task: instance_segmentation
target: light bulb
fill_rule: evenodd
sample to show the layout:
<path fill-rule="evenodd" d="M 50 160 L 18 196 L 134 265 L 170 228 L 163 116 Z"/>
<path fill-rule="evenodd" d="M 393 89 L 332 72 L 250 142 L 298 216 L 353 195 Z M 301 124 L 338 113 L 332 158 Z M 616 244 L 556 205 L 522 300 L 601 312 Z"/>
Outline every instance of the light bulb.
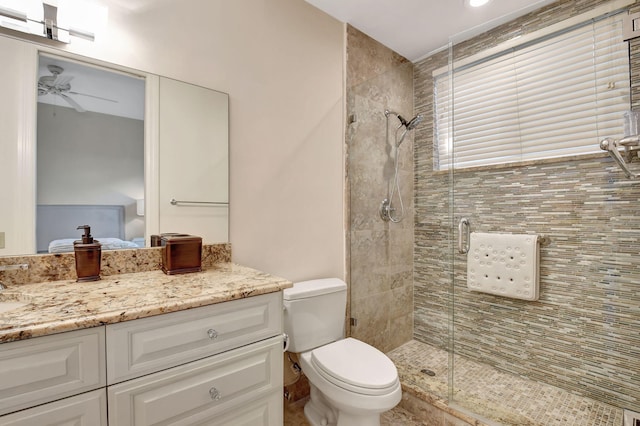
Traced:
<path fill-rule="evenodd" d="M 479 7 L 484 5 L 488 3 L 491 0 L 467 0 L 467 4 L 472 7 Z"/>

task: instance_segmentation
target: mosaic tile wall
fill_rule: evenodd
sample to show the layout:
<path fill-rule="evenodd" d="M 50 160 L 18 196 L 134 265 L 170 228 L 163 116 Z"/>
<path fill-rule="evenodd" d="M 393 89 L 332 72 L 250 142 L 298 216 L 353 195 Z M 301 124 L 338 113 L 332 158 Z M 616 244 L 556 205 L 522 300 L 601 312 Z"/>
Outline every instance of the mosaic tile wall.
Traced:
<path fill-rule="evenodd" d="M 459 353 L 503 370 L 544 382 L 617 406 L 640 411 L 640 182 L 627 180 L 621 171 L 605 153 L 561 160 L 471 169 L 455 172 L 455 202 L 450 203 L 450 174 L 433 172 L 432 141 L 432 122 L 418 128 L 415 145 L 415 242 L 414 263 L 415 339 L 445 349 L 448 336 L 448 314 L 452 277 L 454 277 L 455 347 Z M 541 295 L 539 301 L 529 302 L 470 292 L 466 289 L 466 257 L 454 252 L 457 222 L 462 216 L 470 218 L 473 230 L 481 232 L 534 233 L 549 235 L 551 243 L 541 249 Z M 607 2 L 594 0 L 561 0 L 551 5 L 462 44 L 455 51 L 467 54 L 580 13 Z M 432 117 L 432 69 L 448 64 L 446 51 L 414 64 L 415 109 Z M 630 43 L 633 107 L 640 110 L 640 42 L 638 38 Z M 640 173 L 640 161 L 632 168 Z M 631 10 L 640 11 L 637 3 Z"/>
<path fill-rule="evenodd" d="M 409 119 L 413 113 L 413 65 L 405 59 L 352 27 L 347 27 L 347 123 L 346 135 L 349 220 L 348 247 L 350 270 L 349 276 L 351 316 L 357 320 L 357 325 L 351 327 L 351 335 L 372 345 L 385 352 L 398 346 L 412 338 L 413 304 L 413 139 L 411 135 L 402 143 L 399 156 L 401 194 L 405 205 L 405 219 L 399 223 L 383 222 L 379 215 L 380 204 L 387 195 L 387 188 L 393 175 L 395 151 L 385 137 L 386 127 L 385 109 L 396 111 Z M 389 121 L 391 139 L 398 122 L 394 116 Z"/>

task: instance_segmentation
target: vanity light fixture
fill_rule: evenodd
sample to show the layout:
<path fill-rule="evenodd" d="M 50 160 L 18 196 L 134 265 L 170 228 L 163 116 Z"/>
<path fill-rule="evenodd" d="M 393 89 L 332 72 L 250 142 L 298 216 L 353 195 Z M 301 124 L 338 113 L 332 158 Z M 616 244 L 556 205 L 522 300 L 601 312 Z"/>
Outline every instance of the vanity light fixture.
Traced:
<path fill-rule="evenodd" d="M 107 8 L 94 2 L 83 0 L 44 0 L 0 0 L 0 26 L 22 32 L 69 44 L 71 36 L 91 41 L 95 41 L 95 33 L 106 26 Z"/>
<path fill-rule="evenodd" d="M 483 6 L 490 2 L 492 0 L 465 0 L 465 5 L 471 7 L 475 8 Z"/>

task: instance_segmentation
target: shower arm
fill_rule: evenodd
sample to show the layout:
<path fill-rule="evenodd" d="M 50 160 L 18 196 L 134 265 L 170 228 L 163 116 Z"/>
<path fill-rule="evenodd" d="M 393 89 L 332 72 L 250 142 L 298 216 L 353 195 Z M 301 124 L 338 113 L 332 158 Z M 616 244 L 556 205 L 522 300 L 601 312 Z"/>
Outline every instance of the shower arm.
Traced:
<path fill-rule="evenodd" d="M 394 111 L 389 110 L 385 110 L 384 113 L 385 116 L 388 120 L 389 115 L 393 115 L 394 116 L 399 120 L 400 124 L 397 128 L 398 129 L 403 126 L 407 127 L 408 122 L 398 113 Z"/>
<path fill-rule="evenodd" d="M 638 147 L 640 144 L 640 136 L 630 136 L 619 140 L 608 138 L 603 139 L 600 143 L 600 148 L 608 153 L 613 158 L 623 171 L 628 179 L 636 179 L 640 177 L 640 175 L 633 173 L 628 167 L 624 159 L 618 150 L 618 146 L 623 146 L 626 151 L 630 147 Z"/>

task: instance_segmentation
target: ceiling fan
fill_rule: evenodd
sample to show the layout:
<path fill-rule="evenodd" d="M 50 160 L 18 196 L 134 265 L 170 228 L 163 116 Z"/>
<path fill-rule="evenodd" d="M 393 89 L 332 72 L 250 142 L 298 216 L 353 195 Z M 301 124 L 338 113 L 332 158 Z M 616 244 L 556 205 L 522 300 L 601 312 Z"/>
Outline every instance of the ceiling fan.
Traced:
<path fill-rule="evenodd" d="M 46 67 L 51 73 L 53 75 L 40 77 L 38 81 L 38 95 L 41 96 L 49 94 L 56 96 L 59 96 L 78 112 L 84 112 L 86 111 L 76 100 L 68 95 L 78 95 L 90 97 L 101 100 L 111 102 L 118 102 L 115 100 L 109 99 L 92 95 L 72 91 L 70 83 L 74 76 L 65 75 L 61 75 L 64 71 L 64 69 L 57 65 L 50 64 Z"/>

